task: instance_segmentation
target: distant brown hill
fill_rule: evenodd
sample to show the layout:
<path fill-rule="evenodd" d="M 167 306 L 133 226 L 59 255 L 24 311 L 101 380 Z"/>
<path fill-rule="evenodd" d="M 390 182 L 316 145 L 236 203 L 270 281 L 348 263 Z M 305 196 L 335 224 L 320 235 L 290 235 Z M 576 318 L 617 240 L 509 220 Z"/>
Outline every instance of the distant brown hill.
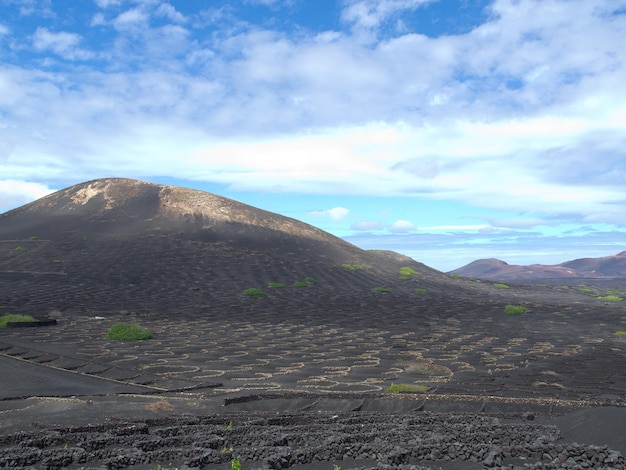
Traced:
<path fill-rule="evenodd" d="M 483 259 L 472 262 L 465 266 L 450 272 L 454 274 L 488 280 L 527 280 L 556 278 L 565 279 L 574 278 L 597 279 L 607 279 L 626 278 L 626 251 L 622 251 L 616 255 L 597 258 L 581 258 L 555 265 L 546 265 L 536 264 L 524 266 L 520 265 L 511 265 L 499 259 Z"/>
<path fill-rule="evenodd" d="M 76 185 L 0 215 L 0 308 L 79 308 L 84 310 L 171 309 L 240 302 L 242 290 L 253 287 L 267 290 L 269 283 L 284 284 L 281 295 L 305 298 L 314 289 L 294 289 L 292 284 L 308 282 L 327 298 L 361 290 L 369 292 L 374 287 L 398 281 L 400 267 L 407 266 L 441 282 L 448 280 L 445 275 L 397 253 L 364 250 L 307 224 L 206 192 L 131 180 L 114 178 L 96 180 Z"/>

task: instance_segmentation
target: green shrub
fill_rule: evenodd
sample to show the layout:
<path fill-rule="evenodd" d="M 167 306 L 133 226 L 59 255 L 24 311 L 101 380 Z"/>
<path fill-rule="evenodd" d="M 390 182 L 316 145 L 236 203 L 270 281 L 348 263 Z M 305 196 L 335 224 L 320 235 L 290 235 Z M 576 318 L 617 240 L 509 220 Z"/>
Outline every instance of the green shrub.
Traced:
<path fill-rule="evenodd" d="M 613 333 L 613 336 L 620 337 L 626 337 L 626 331 L 617 331 Z"/>
<path fill-rule="evenodd" d="M 317 279 L 316 279 L 312 277 L 306 277 L 305 280 L 306 283 L 310 284 L 314 284 L 318 282 Z"/>
<path fill-rule="evenodd" d="M 428 292 L 428 290 L 424 288 L 414 288 L 415 292 L 419 294 L 427 294 Z"/>
<path fill-rule="evenodd" d="M 390 289 L 386 287 L 379 286 L 372 289 L 376 292 L 381 293 L 386 293 L 390 292 Z"/>
<path fill-rule="evenodd" d="M 419 273 L 413 269 L 409 267 L 401 267 L 400 270 L 400 280 L 409 280 L 411 279 L 413 275 L 417 275 Z"/>
<path fill-rule="evenodd" d="M 597 299 L 599 300 L 611 302 L 619 302 L 624 300 L 622 299 L 624 298 L 613 295 L 609 295 L 605 296 L 598 296 Z"/>
<path fill-rule="evenodd" d="M 362 270 L 366 270 L 371 268 L 371 266 L 363 264 L 342 264 L 342 267 L 347 270 L 352 271 Z"/>
<path fill-rule="evenodd" d="M 13 250 L 18 253 L 25 251 L 25 248 L 24 248 L 20 246 L 17 247 Z"/>
<path fill-rule="evenodd" d="M 138 325 L 119 323 L 112 326 L 105 336 L 106 338 L 115 340 L 130 341 L 145 340 L 154 338 L 153 332 Z"/>
<path fill-rule="evenodd" d="M 451 279 L 452 278 L 459 279 L 463 277 L 463 276 L 459 274 L 453 273 L 454 274 L 450 274 Z"/>
<path fill-rule="evenodd" d="M 278 289 L 280 288 L 284 288 L 286 284 L 282 283 L 273 282 L 268 284 L 268 288 Z"/>
<path fill-rule="evenodd" d="M 506 305 L 504 309 L 504 313 L 510 315 L 520 315 L 528 311 L 526 307 L 518 305 Z"/>
<path fill-rule="evenodd" d="M 509 289 L 510 287 L 509 285 L 501 283 L 494 283 L 493 286 L 497 288 L 504 289 Z"/>
<path fill-rule="evenodd" d="M 243 294 L 247 296 L 254 296 L 258 297 L 265 296 L 268 294 L 266 292 L 260 289 L 256 288 L 248 288 L 243 291 Z"/>
<path fill-rule="evenodd" d="M 301 281 L 297 281 L 293 283 L 293 287 L 302 288 L 308 287 L 309 285 L 308 283 Z"/>
<path fill-rule="evenodd" d="M 0 327 L 6 327 L 7 323 L 30 322 L 36 322 L 40 321 L 33 317 L 28 315 L 14 314 L 7 314 L 0 317 Z"/>
<path fill-rule="evenodd" d="M 393 384 L 385 388 L 385 392 L 392 393 L 425 393 L 430 387 L 426 385 L 404 384 Z"/>

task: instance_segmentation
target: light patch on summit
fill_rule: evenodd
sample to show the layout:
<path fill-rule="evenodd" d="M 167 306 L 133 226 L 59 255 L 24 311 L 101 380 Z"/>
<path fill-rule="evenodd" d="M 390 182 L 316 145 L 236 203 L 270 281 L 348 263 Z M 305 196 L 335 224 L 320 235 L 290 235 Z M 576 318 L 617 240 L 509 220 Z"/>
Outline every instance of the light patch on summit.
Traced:
<path fill-rule="evenodd" d="M 84 205 L 91 199 L 100 192 L 90 186 L 88 186 L 77 191 L 72 197 L 72 202 L 76 204 Z"/>
<path fill-rule="evenodd" d="M 97 182 L 77 190 L 71 198 L 73 203 L 79 205 L 85 205 L 93 198 L 98 195 L 102 195 L 102 196 L 106 202 L 104 209 L 108 210 L 113 208 L 113 199 L 108 194 L 108 190 L 110 186 L 110 182 L 103 185 L 101 183 L 99 188 Z"/>

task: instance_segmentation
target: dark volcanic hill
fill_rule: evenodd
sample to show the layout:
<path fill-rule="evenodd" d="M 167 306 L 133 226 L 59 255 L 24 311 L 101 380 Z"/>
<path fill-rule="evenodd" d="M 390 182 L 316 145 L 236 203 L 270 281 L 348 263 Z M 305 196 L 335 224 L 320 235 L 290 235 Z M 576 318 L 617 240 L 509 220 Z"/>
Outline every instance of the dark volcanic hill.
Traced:
<path fill-rule="evenodd" d="M 253 287 L 267 290 L 268 283 L 283 283 L 289 288 L 281 289 L 281 296 L 297 295 L 305 299 L 307 288 L 293 289 L 292 284 L 312 277 L 327 298 L 397 282 L 400 267 L 407 266 L 428 274 L 433 279 L 446 280 L 446 276 L 406 257 L 394 253 L 362 250 L 338 238 L 304 223 L 206 192 L 123 179 L 100 179 L 76 185 L 0 215 L 0 305 L 3 309 L 18 308 L 24 310 L 76 308 L 95 311 L 149 309 L 167 310 L 250 301 L 241 295 L 242 290 Z M 352 271 L 344 268 L 345 263 L 358 268 Z"/>
<path fill-rule="evenodd" d="M 543 265 L 537 264 L 524 266 L 520 265 L 511 265 L 501 260 L 495 259 L 483 259 L 472 262 L 465 266 L 450 272 L 462 276 L 488 280 L 516 280 L 563 279 L 626 279 L 626 250 L 616 255 L 598 258 L 583 258 L 565 262 L 557 265 Z"/>

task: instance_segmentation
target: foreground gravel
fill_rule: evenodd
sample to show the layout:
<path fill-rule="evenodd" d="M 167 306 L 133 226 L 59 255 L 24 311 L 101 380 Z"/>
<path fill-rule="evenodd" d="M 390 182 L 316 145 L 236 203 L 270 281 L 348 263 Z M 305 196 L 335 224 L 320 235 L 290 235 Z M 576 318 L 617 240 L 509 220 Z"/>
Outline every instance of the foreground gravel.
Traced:
<path fill-rule="evenodd" d="M 102 424 L 75 427 L 47 426 L 0 436 L 0 468 L 21 469 L 45 469 L 68 468 L 103 469 L 231 468 L 234 459 L 239 460 L 242 469 L 321 468 L 332 469 L 335 464 L 341 468 L 414 469 L 466 468 L 535 469 L 567 468 L 626 469 L 623 455 L 607 447 L 564 443 L 556 426 L 535 423 L 532 415 L 421 413 L 305 413 L 280 414 L 247 412 L 208 416 L 176 416 L 138 421 L 108 420 Z"/>

